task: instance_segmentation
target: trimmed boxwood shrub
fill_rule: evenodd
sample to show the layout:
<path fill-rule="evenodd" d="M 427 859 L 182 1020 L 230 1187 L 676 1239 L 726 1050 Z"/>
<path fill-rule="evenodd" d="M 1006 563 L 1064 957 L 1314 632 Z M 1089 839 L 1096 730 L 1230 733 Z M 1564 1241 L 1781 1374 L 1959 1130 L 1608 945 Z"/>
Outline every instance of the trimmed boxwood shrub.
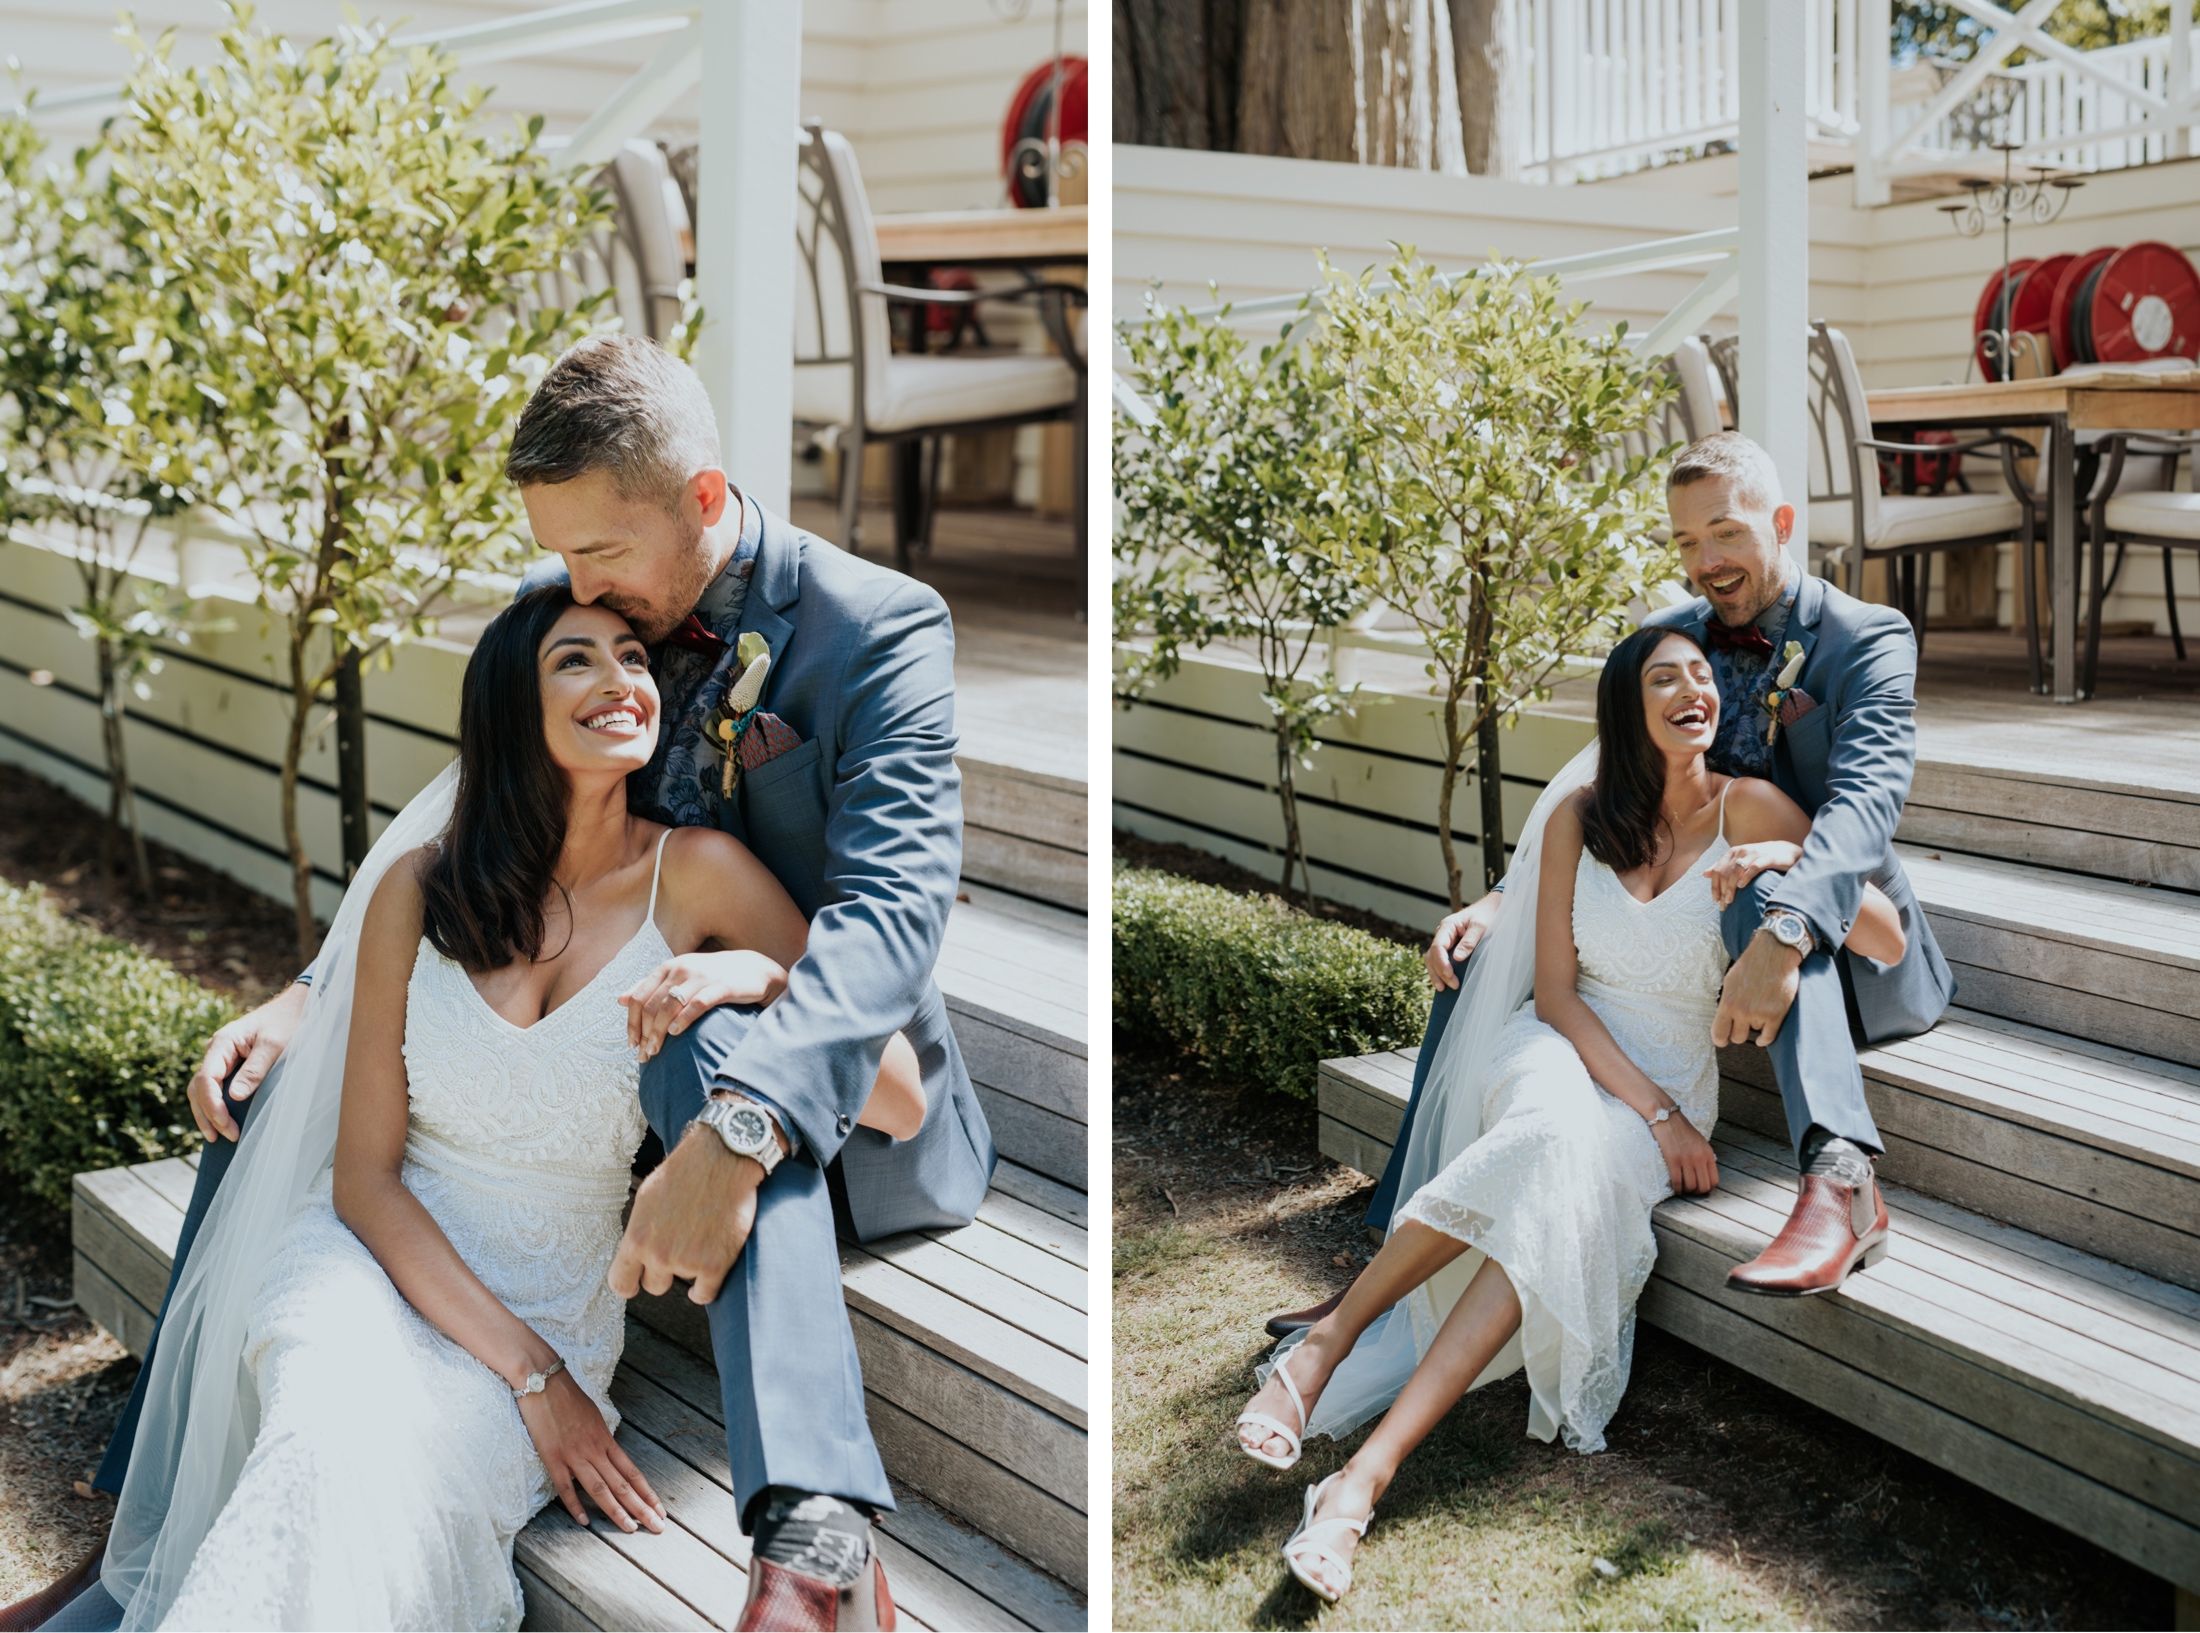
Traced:
<path fill-rule="evenodd" d="M 36 888 L 22 889 L 0 880 L 0 1173 L 10 1191 L 65 1212 L 74 1173 L 186 1153 L 201 1144 L 184 1095 L 207 1037 L 236 1013 L 228 1003 L 157 958 L 66 918 Z"/>
<path fill-rule="evenodd" d="M 1250 896 L 1158 871 L 1118 866 L 1114 871 L 1112 1004 L 1115 1024 L 1134 1035 L 1157 1035 L 1221 1076 L 1309 1099 L 1315 1097 L 1319 1061 L 1416 1043 L 1423 1032 L 1431 1000 L 1423 959 L 1413 950 L 1304 913 L 1275 896 Z"/>

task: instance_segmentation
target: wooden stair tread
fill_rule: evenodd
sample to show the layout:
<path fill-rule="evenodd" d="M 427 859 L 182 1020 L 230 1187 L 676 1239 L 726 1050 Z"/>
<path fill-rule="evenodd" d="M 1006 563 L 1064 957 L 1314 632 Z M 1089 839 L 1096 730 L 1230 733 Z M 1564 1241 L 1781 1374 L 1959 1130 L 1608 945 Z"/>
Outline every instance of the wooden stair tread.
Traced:
<path fill-rule="evenodd" d="M 972 1012 L 1080 1059 L 1086 1055 L 1086 918 L 1082 915 L 967 883 L 949 918 L 935 977 L 952 1010 Z"/>
<path fill-rule="evenodd" d="M 1728 1291 L 1725 1272 L 1762 1249 L 1785 1219 L 1793 1196 L 1793 1162 L 1784 1142 L 1723 1125 L 1715 1136 L 1722 1185 L 1706 1197 L 1669 1197 L 1652 1212 L 1661 1255 L 1639 1309 L 1643 1317 L 2013 1500 L 2188 1588 L 2200 1588 L 2200 1293 L 1894 1184 L 1885 1187 L 1896 1225 L 1887 1259 L 1832 1296 L 1772 1300 Z M 1397 1136 L 1417 1050 L 1322 1062 L 1322 1148 L 1340 1160 L 1381 1161 Z M 2069 1041 L 2001 1029 L 1992 1034 L 2052 1052 Z M 2177 1069 L 2157 1080 L 2182 1087 Z M 1956 1031 L 1983 1024 L 1965 1016 Z"/>
<path fill-rule="evenodd" d="M 1936 916 L 2017 929 L 2034 937 L 2168 965 L 2180 971 L 2200 974 L 2200 900 L 2180 894 L 1996 860 L 1927 850 L 1904 844 L 1895 847 L 1923 904 Z"/>
<path fill-rule="evenodd" d="M 969 1427 L 975 1449 L 954 1448 L 989 1480 L 986 1501 L 1013 1489 L 1029 1522 L 1048 1526 L 1025 1542 L 1082 1563 L 1085 1388 L 1084 1228 L 1037 1203 L 994 1192 L 977 1223 L 965 1230 L 916 1233 L 845 1251 L 846 1295 L 866 1358 L 874 1424 L 890 1413 L 905 1438 L 919 1431 L 951 1444 L 967 1413 L 992 1416 Z M 600 1522 L 584 1534 L 553 1504 L 520 1535 L 517 1557 L 528 1588 L 545 1590 L 528 1626 L 722 1626 L 739 1611 L 747 1552 L 733 1510 L 702 1312 L 677 1294 L 634 1304 L 614 1399 L 629 1416 L 620 1438 L 652 1480 L 686 1481 L 680 1501 L 660 1485 L 678 1523 L 676 1535 L 630 1537 Z M 987 1536 L 949 1518 L 934 1501 L 912 1495 L 903 1515 L 886 1522 L 885 1554 L 904 1613 L 924 1627 L 1082 1626 L 1085 1611 L 1076 1591 Z M 81 1306 L 141 1355 L 165 1287 L 197 1160 L 180 1158 L 76 1176 L 77 1295 Z M 713 1422 L 701 1436 L 649 1392 L 663 1387 L 665 1341 L 651 1324 L 668 1307 L 686 1324 L 685 1396 Z M 882 1344 L 910 1351 L 910 1363 L 876 1371 L 930 1370 L 921 1395 L 881 1396 L 896 1380 L 870 1378 Z M 1074 1511 L 1031 1478 L 1062 1486 L 1071 1467 L 1078 1471 Z M 888 1455 L 890 1474 L 922 1479 Z M 912 1411 L 938 1400 L 934 1424 Z M 720 1490 L 715 1498 L 694 1482 L 707 1478 Z M 1060 1510 L 1038 1511 L 1041 1495 Z"/>

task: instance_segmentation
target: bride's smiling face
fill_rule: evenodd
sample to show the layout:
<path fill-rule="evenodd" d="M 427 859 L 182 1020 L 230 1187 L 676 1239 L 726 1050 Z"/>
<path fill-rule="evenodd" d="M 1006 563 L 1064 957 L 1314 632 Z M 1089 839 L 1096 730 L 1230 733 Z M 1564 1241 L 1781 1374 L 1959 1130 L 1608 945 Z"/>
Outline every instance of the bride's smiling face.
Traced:
<path fill-rule="evenodd" d="M 1647 728 L 1652 744 L 1668 758 L 1684 758 L 1710 749 L 1719 720 L 1720 698 L 1706 653 L 1687 637 L 1674 633 L 1658 644 L 1641 672 Z"/>
<path fill-rule="evenodd" d="M 559 617 L 537 651 L 546 743 L 552 758 L 567 774 L 613 772 L 623 775 L 647 766 L 657 739 L 659 698 L 643 642 L 622 616 L 602 606 L 574 605 Z"/>

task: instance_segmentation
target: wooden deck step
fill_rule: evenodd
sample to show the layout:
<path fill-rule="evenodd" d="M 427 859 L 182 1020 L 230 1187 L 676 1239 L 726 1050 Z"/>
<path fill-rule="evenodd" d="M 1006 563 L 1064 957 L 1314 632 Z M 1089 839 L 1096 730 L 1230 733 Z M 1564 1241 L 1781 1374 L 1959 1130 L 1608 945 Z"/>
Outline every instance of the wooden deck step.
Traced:
<path fill-rule="evenodd" d="M 845 1285 L 881 1454 L 907 1503 L 885 1526 L 888 1565 L 905 1614 L 924 1627 L 1067 1628 L 1084 1626 L 1087 1241 L 1081 1194 L 1006 1164 L 1002 1183 L 967 1230 L 912 1235 L 845 1251 Z M 531 1627 L 724 1627 L 740 1608 L 747 1554 L 730 1493 L 716 1383 L 701 1311 L 677 1294 L 636 1300 L 613 1398 L 627 1418 L 618 1438 L 666 1497 L 678 1526 L 663 1537 L 627 1536 L 600 1524 L 583 1533 L 560 1511 L 539 1516 L 518 1542 Z M 194 1178 L 195 1159 L 175 1158 L 77 1176 L 73 1216 L 77 1303 L 135 1354 L 145 1353 Z"/>
<path fill-rule="evenodd" d="M 2200 894 L 2200 739 L 2192 729 L 2194 701 L 2167 688 L 2095 698 L 2080 710 L 2061 709 L 2009 687 L 2015 676 L 1954 669 L 1952 658 L 1928 658 L 1920 686 L 1917 763 L 1898 838 L 1913 844 Z"/>
<path fill-rule="evenodd" d="M 1760 1251 L 1785 1219 L 1793 1194 L 1793 1162 L 1783 1145 L 1744 1129 L 1720 1129 L 1721 1187 L 1706 1198 L 1668 1198 L 1653 1213 L 1661 1254 L 1639 1308 L 1643 1318 L 2034 1512 L 2188 1591 L 2200 1590 L 2200 1294 L 1920 1193 L 1887 1187 L 1897 1227 L 1889 1258 L 1826 1298 L 1779 1300 L 1729 1293 L 1726 1271 Z M 1388 1158 L 1410 1085 L 1410 1058 L 1396 1052 L 1322 1063 L 1321 1138 L 1323 1153 L 1370 1174 Z"/>
<path fill-rule="evenodd" d="M 2192 1288 L 2200 1288 L 2200 1071 L 1959 1007 L 1930 1033 L 1862 1051 L 1867 1100 L 1887 1146 L 1880 1171 L 1886 1179 Z M 1750 1129 L 1784 1146 L 1788 1137 L 1782 1105 L 1764 1051 L 1739 1046 L 1722 1052 L 1722 1125 Z"/>
<path fill-rule="evenodd" d="M 1086 998 L 1088 920 L 1079 913 L 967 882 L 950 916 L 936 977 L 949 1006 L 959 1044 L 1003 1157 L 1082 1192 L 1087 1182 L 1088 1072 Z"/>
<path fill-rule="evenodd" d="M 1897 847 L 1958 982 L 1960 1003 L 1977 1010 L 2188 1066 L 2200 1063 L 2200 897 L 1906 845 Z"/>

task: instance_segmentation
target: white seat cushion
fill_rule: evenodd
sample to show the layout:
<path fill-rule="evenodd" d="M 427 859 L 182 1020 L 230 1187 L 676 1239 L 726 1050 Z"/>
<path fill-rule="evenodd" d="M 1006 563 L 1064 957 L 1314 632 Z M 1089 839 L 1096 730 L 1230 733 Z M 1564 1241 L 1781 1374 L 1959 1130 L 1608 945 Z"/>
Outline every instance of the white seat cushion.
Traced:
<path fill-rule="evenodd" d="M 2200 493 L 2154 491 L 2127 494 L 2120 492 L 2106 503 L 2105 522 L 2109 532 L 2200 541 Z"/>
<path fill-rule="evenodd" d="M 1882 495 L 1877 502 L 1879 524 L 1876 535 L 1864 543 L 1867 550 L 1881 550 L 1984 535 L 2016 536 L 2023 522 L 2020 502 L 2000 492 L 1935 496 Z M 1835 546 L 1853 543 L 1854 518 L 1849 500 L 1812 500 L 1808 517 L 1809 541 L 1814 544 Z"/>
<path fill-rule="evenodd" d="M 1039 414 L 1073 403 L 1078 388 L 1075 373 L 1059 357 L 1047 355 L 1009 355 L 988 357 L 889 357 L 872 395 L 868 429 L 881 432 Z M 845 425 L 851 422 L 852 367 L 844 364 L 798 364 L 794 372 L 795 419 L 807 425 Z"/>

